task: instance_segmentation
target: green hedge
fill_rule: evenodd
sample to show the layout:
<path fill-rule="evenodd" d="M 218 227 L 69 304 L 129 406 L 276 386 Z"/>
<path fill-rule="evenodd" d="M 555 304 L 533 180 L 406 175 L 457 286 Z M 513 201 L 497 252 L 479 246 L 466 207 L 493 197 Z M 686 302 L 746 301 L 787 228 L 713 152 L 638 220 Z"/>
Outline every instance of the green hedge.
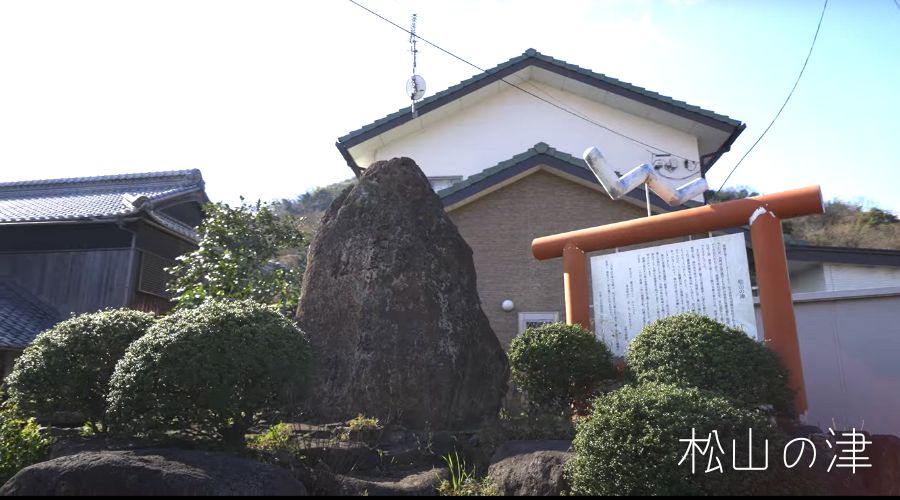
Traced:
<path fill-rule="evenodd" d="M 79 414 L 93 424 L 105 420 L 107 385 L 116 364 L 130 344 L 144 334 L 156 319 L 152 314 L 126 309 L 119 309 L 79 315 L 60 323 L 39 335 L 17 360 L 6 382 L 10 397 L 23 413 L 48 418 L 59 412 Z"/>
<path fill-rule="evenodd" d="M 46 459 L 50 440 L 42 435 L 39 427 L 33 418 L 26 419 L 21 417 L 13 404 L 8 402 L 0 405 L 0 486 L 23 468 Z"/>
<path fill-rule="evenodd" d="M 759 412 L 739 407 L 727 399 L 693 388 L 681 388 L 669 385 L 647 383 L 641 385 L 625 387 L 595 400 L 593 414 L 578 421 L 576 438 L 572 444 L 576 455 L 566 466 L 566 473 L 574 493 L 581 495 L 708 495 L 791 494 L 808 492 L 802 470 L 783 470 L 781 453 L 784 439 Z M 710 455 L 696 454 L 696 473 L 692 474 L 690 457 L 679 465 L 689 445 L 679 440 L 692 438 L 692 428 L 698 439 L 707 439 L 712 431 L 716 431 L 724 454 L 716 452 L 724 472 L 706 473 Z M 737 471 L 732 470 L 732 439 L 737 440 L 739 463 L 746 465 L 749 428 L 753 429 L 754 465 L 759 465 L 764 453 L 764 440 L 769 438 L 769 472 Z"/>
<path fill-rule="evenodd" d="M 132 435 L 149 435 L 171 431 L 176 431 L 243 444 L 246 431 L 258 422 L 261 413 L 290 408 L 306 384 L 310 358 L 307 338 L 292 322 L 271 308 L 251 301 L 208 301 L 195 308 L 179 310 L 157 321 L 145 336 L 132 344 L 116 367 L 111 381 L 108 399 L 111 430 L 117 433 Z"/>
<path fill-rule="evenodd" d="M 616 376 L 609 349 L 590 332 L 576 325 L 570 326 L 563 323 L 554 323 L 526 329 L 523 334 L 515 338 L 510 345 L 509 356 L 512 379 L 519 389 L 525 392 L 530 402 L 538 407 L 555 411 L 565 411 L 573 404 L 589 398 L 600 381 Z"/>
<path fill-rule="evenodd" d="M 653 382 L 695 387 L 716 393 L 749 407 L 772 405 L 779 414 L 790 415 L 794 412 L 792 394 L 787 385 L 788 375 L 774 352 L 737 329 L 730 328 L 707 317 L 689 313 L 662 319 L 648 326 L 631 342 L 627 356 L 627 363 L 631 374 L 638 383 Z"/>

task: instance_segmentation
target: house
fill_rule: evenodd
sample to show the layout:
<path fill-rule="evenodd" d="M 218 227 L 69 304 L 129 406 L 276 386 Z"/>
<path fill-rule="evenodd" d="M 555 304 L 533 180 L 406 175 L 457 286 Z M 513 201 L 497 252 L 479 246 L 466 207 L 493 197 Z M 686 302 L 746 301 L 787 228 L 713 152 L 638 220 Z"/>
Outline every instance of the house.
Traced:
<path fill-rule="evenodd" d="M 482 306 L 502 344 L 506 345 L 529 324 L 558 320 L 564 315 L 561 261 L 538 262 L 530 252 L 532 238 L 645 216 L 647 211 L 643 192 L 633 192 L 626 202 L 612 201 L 579 156 L 590 144 L 600 147 L 611 164 L 625 170 L 649 162 L 674 188 L 706 174 L 746 127 L 739 121 L 553 58 L 530 49 L 523 54 L 417 103 L 418 117 L 405 108 L 338 139 L 337 147 L 355 174 L 376 161 L 403 155 L 415 159 L 443 200 L 447 212 L 473 250 Z M 650 192 L 651 209 L 657 213 L 674 209 Z M 503 302 L 512 301 L 513 309 L 505 312 Z M 701 198 L 688 205 L 703 203 Z"/>
<path fill-rule="evenodd" d="M 166 289 L 167 275 L 163 268 L 173 265 L 176 257 L 196 248 L 198 238 L 194 229 L 201 221 L 203 204 L 208 202 L 201 173 L 196 170 L 0 183 L 0 373 L 6 375 L 14 357 L 32 341 L 37 334 L 70 315 L 110 308 L 129 307 L 142 310 L 163 311 L 171 307 L 170 296 Z"/>
<path fill-rule="evenodd" d="M 624 171 L 647 162 L 676 187 L 708 173 L 745 128 L 741 122 L 529 50 L 523 54 L 417 103 L 418 117 L 405 108 L 339 138 L 336 147 L 355 175 L 373 162 L 399 156 L 412 157 L 432 182 L 448 213 L 472 248 L 482 306 L 502 344 L 507 344 L 528 325 L 565 319 L 561 259 L 537 261 L 530 252 L 533 238 L 647 216 L 644 192 L 634 191 L 623 201 L 612 201 L 579 156 L 590 145 L 601 149 L 611 165 Z M 788 240 L 786 246 L 809 405 L 806 421 L 821 426 L 863 426 L 872 432 L 900 434 L 900 400 L 883 396 L 900 392 L 900 370 L 892 355 L 900 349 L 900 251 L 821 247 Z M 650 208 L 654 214 L 683 208 L 668 206 L 650 192 Z M 694 206 L 704 202 L 697 198 L 684 206 Z"/>

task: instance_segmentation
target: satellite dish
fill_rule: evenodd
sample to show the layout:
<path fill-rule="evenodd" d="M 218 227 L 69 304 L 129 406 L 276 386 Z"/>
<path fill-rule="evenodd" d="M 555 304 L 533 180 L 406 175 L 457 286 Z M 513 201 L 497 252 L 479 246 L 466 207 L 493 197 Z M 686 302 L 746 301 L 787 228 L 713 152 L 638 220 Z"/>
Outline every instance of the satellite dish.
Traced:
<path fill-rule="evenodd" d="M 413 75 L 407 82 L 406 87 L 406 91 L 411 100 L 416 101 L 420 100 L 424 96 L 426 88 L 425 80 L 420 75 Z"/>

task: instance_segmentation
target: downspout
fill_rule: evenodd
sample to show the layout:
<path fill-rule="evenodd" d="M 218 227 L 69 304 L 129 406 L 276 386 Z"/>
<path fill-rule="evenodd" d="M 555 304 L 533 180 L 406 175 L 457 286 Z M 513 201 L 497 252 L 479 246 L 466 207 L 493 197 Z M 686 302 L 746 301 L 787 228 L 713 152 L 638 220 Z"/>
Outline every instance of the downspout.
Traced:
<path fill-rule="evenodd" d="M 335 145 L 353 172 L 358 179 L 362 174 L 362 170 L 350 154 L 346 147 L 338 140 Z"/>
<path fill-rule="evenodd" d="M 129 307 L 133 297 L 133 289 L 135 285 L 136 263 L 136 231 L 130 229 L 126 227 L 122 218 L 117 218 L 116 225 L 121 229 L 130 232 L 132 236 L 128 266 L 128 271 L 125 290 L 123 305 L 122 307 Z"/>
<path fill-rule="evenodd" d="M 701 176 L 705 178 L 705 176 L 708 171 L 718 160 L 723 154 L 729 151 L 732 145 L 740 134 L 744 131 L 747 125 L 742 123 L 734 129 L 732 133 L 719 149 L 712 153 L 710 153 L 701 157 Z"/>
<path fill-rule="evenodd" d="M 724 153 L 728 152 L 733 144 L 746 127 L 746 124 L 743 123 L 736 127 L 727 140 L 722 145 L 718 150 L 714 152 L 701 157 L 701 177 L 705 178 L 707 172 L 719 159 Z M 709 204 L 708 191 L 703 193 L 704 200 L 704 204 Z M 709 161 L 703 162 L 708 159 Z"/>

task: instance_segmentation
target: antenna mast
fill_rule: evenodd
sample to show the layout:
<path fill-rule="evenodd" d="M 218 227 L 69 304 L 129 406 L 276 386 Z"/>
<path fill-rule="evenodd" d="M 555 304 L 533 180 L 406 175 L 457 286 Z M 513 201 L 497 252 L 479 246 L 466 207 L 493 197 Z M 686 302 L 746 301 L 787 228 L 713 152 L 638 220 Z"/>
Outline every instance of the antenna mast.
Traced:
<path fill-rule="evenodd" d="M 413 14 L 411 20 L 410 39 L 409 39 L 413 61 L 412 68 L 412 77 L 408 80 L 406 88 L 407 94 L 412 101 L 411 109 L 413 117 L 417 117 L 418 114 L 416 108 L 415 103 L 422 98 L 425 92 L 425 83 L 424 79 L 416 74 L 417 64 L 417 51 L 416 44 L 417 38 L 416 33 L 416 28 L 417 14 Z"/>

